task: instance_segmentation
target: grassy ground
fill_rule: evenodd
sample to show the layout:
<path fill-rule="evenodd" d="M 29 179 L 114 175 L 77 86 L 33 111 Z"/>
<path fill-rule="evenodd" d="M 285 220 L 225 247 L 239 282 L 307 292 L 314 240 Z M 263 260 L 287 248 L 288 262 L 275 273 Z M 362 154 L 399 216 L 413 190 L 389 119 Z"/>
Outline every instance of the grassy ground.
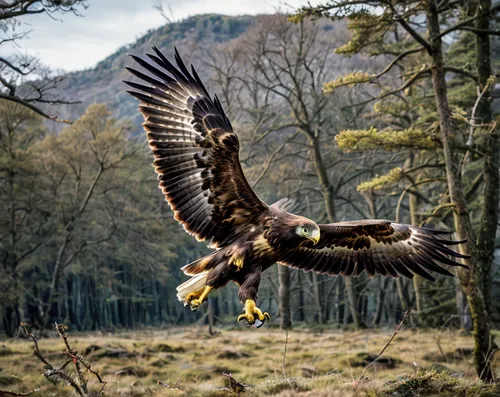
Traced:
<path fill-rule="evenodd" d="M 300 330 L 289 331 L 284 357 L 286 334 L 282 331 L 268 328 L 221 331 L 215 336 L 209 336 L 205 328 L 192 327 L 158 331 L 147 331 L 110 334 L 99 333 L 83 334 L 69 332 L 70 343 L 107 380 L 106 395 L 131 397 L 148 396 L 225 396 L 238 394 L 222 389 L 229 381 L 221 373 L 230 373 L 238 382 L 253 386 L 246 388 L 245 395 L 258 395 L 339 397 L 358 396 L 380 397 L 385 396 L 500 396 L 500 387 L 482 385 L 477 381 L 470 358 L 471 337 L 452 331 L 426 331 L 402 330 L 387 349 L 380 363 L 368 369 L 362 382 L 357 381 L 363 369 L 386 343 L 393 331 L 366 330 L 356 332 Z M 70 396 L 72 390 L 62 382 L 55 387 L 41 375 L 45 367 L 32 355 L 33 347 L 29 340 L 0 341 L 0 389 L 24 391 L 41 388 L 34 396 Z M 51 363 L 60 365 L 67 360 L 62 340 L 55 338 L 39 340 L 40 350 Z M 92 378 L 89 384 L 91 390 L 99 391 L 99 384 Z M 494 365 L 498 371 L 499 362 Z"/>

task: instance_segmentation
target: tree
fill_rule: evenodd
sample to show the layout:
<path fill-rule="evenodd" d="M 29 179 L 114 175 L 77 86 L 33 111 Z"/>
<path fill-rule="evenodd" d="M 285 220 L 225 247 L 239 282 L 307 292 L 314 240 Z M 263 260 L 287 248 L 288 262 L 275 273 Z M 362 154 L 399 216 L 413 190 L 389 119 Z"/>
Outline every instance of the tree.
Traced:
<path fill-rule="evenodd" d="M 471 122 L 482 126 L 481 128 L 486 130 L 484 140 L 481 145 L 484 149 L 484 201 L 477 238 L 479 267 L 482 273 L 482 286 L 486 309 L 491 315 L 492 264 L 495 247 L 495 240 L 499 218 L 498 213 L 498 204 L 500 200 L 500 182 L 499 178 L 500 158 L 500 136 L 491 125 L 493 121 L 493 114 L 489 97 L 494 84 L 492 79 L 493 73 L 491 62 L 490 36 L 486 32 L 491 32 L 490 25 L 492 17 L 491 10 L 491 0 L 477 0 L 477 13 L 472 32 L 476 33 L 476 67 L 478 75 L 478 84 L 479 94 L 476 111 L 472 116 Z"/>
<path fill-rule="evenodd" d="M 16 103 L 4 100 L 0 102 L 0 235 L 0 261 L 2 276 L 0 283 L 0 307 L 2 318 L 1 327 L 11 337 L 25 318 L 24 312 L 28 288 L 25 283 L 26 264 L 41 247 L 44 241 L 43 237 L 47 232 L 50 207 L 47 194 L 39 183 L 40 173 L 36 164 L 36 145 L 46 134 L 41 118 L 32 111 Z"/>
<path fill-rule="evenodd" d="M 71 264 L 81 252 L 108 240 L 116 230 L 115 219 L 112 206 L 108 206 L 109 194 L 123 182 L 117 177 L 120 173 L 120 167 L 138 151 L 129 145 L 127 140 L 131 125 L 127 123 L 120 123 L 112 117 L 110 111 L 103 105 L 91 105 L 83 116 L 56 136 L 50 136 L 38 145 L 40 167 L 46 172 L 46 176 L 57 210 L 52 213 L 53 238 L 50 245 L 54 245 L 51 280 L 43 317 L 42 327 L 47 326 L 50 319 L 51 306 L 56 302 L 57 292 L 64 269 Z"/>
<path fill-rule="evenodd" d="M 293 191 L 307 191 L 314 200 L 311 216 L 331 222 L 336 221 L 335 201 L 339 185 L 334 185 L 333 180 L 334 169 L 331 163 L 339 164 L 342 160 L 325 159 L 325 142 L 333 137 L 346 117 L 342 112 L 336 113 L 332 109 L 338 108 L 337 99 L 325 96 L 321 90 L 323 84 L 331 78 L 330 67 L 335 61 L 335 55 L 328 49 L 333 50 L 333 43 L 329 40 L 327 30 L 306 21 L 295 27 L 289 24 L 284 16 L 272 16 L 262 20 L 261 24 L 257 26 L 251 36 L 252 42 L 247 42 L 245 54 L 248 63 L 257 72 L 246 79 L 262 91 L 264 96 L 281 104 L 282 114 L 280 133 L 282 137 L 280 144 L 268 159 L 267 165 L 281 158 L 291 159 L 294 153 L 297 169 L 305 171 L 287 178 L 301 181 Z M 328 315 L 327 304 L 324 300 L 327 291 L 321 282 L 322 276 L 310 275 L 314 290 L 319 322 L 326 322 Z M 359 314 L 356 294 L 353 280 L 347 276 L 345 282 L 350 311 L 354 324 L 358 327 L 362 326 L 363 322 Z"/>
<path fill-rule="evenodd" d="M 35 57 L 24 54 L 20 51 L 16 54 L 15 50 L 20 47 L 19 42 L 28 36 L 32 32 L 23 30 L 23 26 L 20 21 L 23 16 L 38 14 L 46 14 L 52 18 L 59 14 L 70 13 L 78 13 L 81 8 L 87 8 L 86 0 L 9 0 L 0 2 L 0 48 L 5 50 L 8 45 L 12 45 L 14 52 L 13 56 L 0 56 L 0 98 L 20 104 L 46 118 L 57 121 L 66 121 L 49 114 L 44 105 L 52 105 L 78 103 L 59 98 L 54 92 L 57 85 L 64 77 L 55 74 Z"/>
<path fill-rule="evenodd" d="M 418 52 L 426 55 L 421 66 L 405 79 L 404 84 L 394 90 L 381 93 L 373 99 L 381 99 L 408 89 L 421 79 L 430 76 L 434 95 L 434 103 L 445 165 L 450 204 L 453 211 L 455 230 L 460 239 L 467 239 L 470 243 L 464 247 L 464 253 L 471 255 L 471 260 L 467 260 L 468 269 L 458 271 L 462 287 L 467 297 L 474 324 L 474 361 L 478 375 L 484 380 L 491 381 L 493 376 L 489 359 L 493 346 L 480 283 L 481 264 L 478 260 L 479 256 L 474 240 L 473 229 L 469 214 L 460 166 L 462 162 L 461 141 L 463 137 L 455 133 L 456 129 L 452 117 L 453 113 L 449 103 L 446 73 L 462 74 L 474 78 L 467 70 L 452 68 L 446 65 L 443 53 L 443 37 L 460 30 L 467 30 L 483 36 L 499 33 L 484 28 L 492 13 L 500 10 L 500 4 L 492 7 L 490 2 L 479 3 L 461 2 L 411 1 L 398 4 L 385 0 L 373 1 L 334 1 L 315 7 L 308 6 L 300 9 L 295 19 L 301 20 L 304 16 L 327 16 L 331 18 L 349 17 L 354 34 L 350 42 L 336 51 L 346 54 L 352 54 L 371 49 L 382 53 L 392 31 L 400 29 L 404 36 L 400 51 L 393 53 L 393 58 L 381 73 L 370 75 L 366 74 L 350 75 L 332 82 L 334 86 L 374 82 L 390 71 L 406 57 Z M 453 24 L 443 29 L 440 21 L 445 17 Z M 470 26 L 481 21 L 481 28 Z M 489 59 L 489 54 L 482 51 L 482 56 Z M 494 240 L 496 229 L 488 238 Z M 484 165 L 491 166 L 491 160 Z M 492 172 L 499 173 L 496 167 Z"/>

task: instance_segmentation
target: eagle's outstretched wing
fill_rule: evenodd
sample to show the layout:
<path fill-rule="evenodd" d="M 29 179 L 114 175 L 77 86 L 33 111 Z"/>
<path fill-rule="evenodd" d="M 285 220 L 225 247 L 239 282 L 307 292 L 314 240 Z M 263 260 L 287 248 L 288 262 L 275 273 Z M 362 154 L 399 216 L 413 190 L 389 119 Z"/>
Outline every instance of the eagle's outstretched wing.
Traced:
<path fill-rule="evenodd" d="M 200 240 L 209 239 L 214 247 L 226 244 L 235 234 L 235 226 L 244 222 L 251 216 L 259 213 L 268 207 L 259 199 L 246 180 L 239 161 L 239 140 L 223 110 L 218 98 L 211 99 L 193 67 L 190 73 L 175 49 L 176 68 L 157 48 L 153 47 L 155 54 L 146 54 L 156 66 L 136 56 L 131 57 L 149 73 L 148 75 L 131 68 L 126 68 L 142 82 L 125 82 L 137 91 L 127 91 L 140 100 L 139 108 L 145 119 L 143 125 L 146 132 L 149 144 L 154 154 L 154 166 L 159 178 L 159 184 L 178 221 L 183 225 L 186 231 Z"/>
<path fill-rule="evenodd" d="M 371 276 L 376 274 L 387 275 L 395 277 L 402 275 L 410 278 L 417 274 L 433 281 L 435 279 L 428 271 L 451 275 L 441 264 L 455 266 L 465 266 L 449 258 L 469 258 L 452 250 L 447 246 L 459 244 L 463 242 L 446 240 L 439 237 L 440 234 L 448 234 L 448 232 L 416 227 L 384 220 L 365 220 L 361 221 L 346 222 L 319 225 L 321 234 L 319 242 L 315 245 L 308 243 L 292 251 L 281 259 L 280 263 L 288 266 L 330 275 L 358 275 L 365 271 Z"/>

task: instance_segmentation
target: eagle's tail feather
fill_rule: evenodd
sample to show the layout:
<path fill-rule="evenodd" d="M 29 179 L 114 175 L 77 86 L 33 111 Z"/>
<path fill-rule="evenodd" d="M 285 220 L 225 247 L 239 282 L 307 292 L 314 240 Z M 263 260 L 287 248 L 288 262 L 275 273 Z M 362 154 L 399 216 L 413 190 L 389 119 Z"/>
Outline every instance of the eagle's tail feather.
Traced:
<path fill-rule="evenodd" d="M 188 280 L 183 283 L 176 288 L 177 292 L 177 297 L 179 301 L 183 301 L 185 306 L 189 303 L 185 300 L 190 293 L 198 291 L 204 288 L 206 284 L 207 279 L 209 272 L 204 272 L 196 275 L 192 277 Z"/>
<path fill-rule="evenodd" d="M 206 256 L 196 260 L 188 264 L 181 268 L 184 274 L 189 276 L 193 276 L 198 274 L 209 270 L 216 266 L 220 261 L 219 254 L 221 254 L 220 250 L 213 252 Z"/>

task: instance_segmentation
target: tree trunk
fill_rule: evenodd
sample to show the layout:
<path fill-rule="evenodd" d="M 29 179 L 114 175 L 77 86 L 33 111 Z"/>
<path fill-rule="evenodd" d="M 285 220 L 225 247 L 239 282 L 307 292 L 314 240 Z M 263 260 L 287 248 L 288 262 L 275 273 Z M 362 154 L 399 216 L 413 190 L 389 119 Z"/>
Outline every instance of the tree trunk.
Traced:
<path fill-rule="evenodd" d="M 387 277 L 384 278 L 380 277 L 379 280 L 379 285 L 376 311 L 374 316 L 373 323 L 375 326 L 379 326 L 382 316 L 383 312 L 385 295 L 388 284 L 388 283 L 390 279 Z"/>
<path fill-rule="evenodd" d="M 415 275 L 413 279 L 413 284 L 415 299 L 415 304 L 417 312 L 418 325 L 422 325 L 424 322 L 423 315 L 422 315 L 424 307 L 424 302 L 421 289 L 421 286 L 423 279 L 420 275 Z M 419 204 L 417 195 L 411 194 L 409 196 L 409 204 L 410 212 L 411 224 L 415 226 L 419 226 L 420 222 L 418 214 L 418 208 Z M 415 156 L 411 155 L 410 160 L 410 167 L 413 167 L 414 161 L 414 157 Z"/>
<path fill-rule="evenodd" d="M 324 324 L 323 308 L 321 296 L 321 292 L 320 283 L 318 279 L 318 274 L 313 272 L 312 274 L 311 272 L 311 277 L 313 288 L 314 302 L 316 310 L 315 321 L 319 324 Z"/>
<path fill-rule="evenodd" d="M 408 310 L 409 308 L 409 302 L 404 289 L 403 280 L 399 277 L 395 279 L 395 283 L 397 290 L 397 292 L 399 299 L 402 311 L 404 312 Z"/>
<path fill-rule="evenodd" d="M 214 329 L 214 297 L 208 297 L 207 301 L 208 299 L 207 306 L 208 304 L 207 312 L 208 326 L 208 330 L 209 334 L 213 336 L 215 334 Z"/>
<path fill-rule="evenodd" d="M 472 226 L 470 220 L 461 178 L 461 173 L 459 168 L 460 160 L 455 149 L 455 140 L 447 94 L 447 90 L 440 34 L 440 28 L 436 0 L 428 0 L 427 23 L 431 49 L 428 51 L 432 61 L 432 79 L 437 111 L 439 120 L 450 200 L 454 205 L 454 221 L 457 235 L 459 240 L 466 239 L 472 243 L 460 245 L 462 253 L 471 255 L 471 259 L 467 260 L 468 269 L 460 268 L 458 274 L 463 289 L 467 297 L 473 321 L 474 333 L 474 362 L 477 374 L 484 381 L 493 381 L 493 374 L 489 358 L 492 347 L 488 318 L 480 288 L 480 275 L 477 261 L 478 253 L 473 240 Z"/>
<path fill-rule="evenodd" d="M 291 329 L 292 327 L 291 313 L 290 300 L 290 270 L 287 266 L 278 265 L 279 285 L 279 301 L 280 323 L 280 329 Z"/>
<path fill-rule="evenodd" d="M 478 255 L 478 263 L 482 276 L 482 289 L 486 311 L 491 315 L 491 297 L 492 263 L 494 254 L 498 217 L 498 205 L 500 197 L 499 180 L 500 154 L 500 134 L 494 130 L 486 136 L 484 144 L 484 200 L 477 241 Z M 489 35 L 476 35 L 476 62 L 480 87 L 481 91 L 485 88 L 488 78 L 492 75 L 490 41 Z M 478 105 L 473 123 L 478 124 L 487 124 L 492 122 L 493 117 L 489 95 L 491 88 L 483 96 Z M 490 30 L 490 18 L 491 0 L 478 0 L 478 17 L 475 22 L 476 29 Z"/>
<path fill-rule="evenodd" d="M 298 287 L 299 303 L 298 313 L 299 315 L 299 321 L 302 322 L 306 322 L 305 311 L 305 297 L 304 288 L 303 277 L 304 273 L 302 272 L 297 272 Z"/>
<path fill-rule="evenodd" d="M 462 289 L 461 285 L 460 280 L 456 279 L 456 293 L 455 291 L 456 298 L 456 303 L 457 311 L 459 318 L 461 328 L 464 332 L 468 333 L 472 331 L 472 321 L 470 311 L 467 303 L 467 299 Z"/>
<path fill-rule="evenodd" d="M 344 324 L 345 314 L 345 301 L 344 294 L 345 288 L 343 284 L 344 284 L 344 280 L 342 277 L 337 285 L 336 291 L 337 309 L 337 316 L 339 325 L 343 325 Z"/>
<path fill-rule="evenodd" d="M 333 187 L 329 180 L 322 156 L 318 137 L 312 134 L 308 134 L 309 142 L 312 147 L 314 156 L 314 165 L 321 188 L 328 220 L 331 223 L 335 222 L 334 193 Z M 345 285 L 349 308 L 355 327 L 358 328 L 363 326 L 357 306 L 356 292 L 354 287 L 354 283 L 351 276 L 347 276 L 345 279 Z"/>

